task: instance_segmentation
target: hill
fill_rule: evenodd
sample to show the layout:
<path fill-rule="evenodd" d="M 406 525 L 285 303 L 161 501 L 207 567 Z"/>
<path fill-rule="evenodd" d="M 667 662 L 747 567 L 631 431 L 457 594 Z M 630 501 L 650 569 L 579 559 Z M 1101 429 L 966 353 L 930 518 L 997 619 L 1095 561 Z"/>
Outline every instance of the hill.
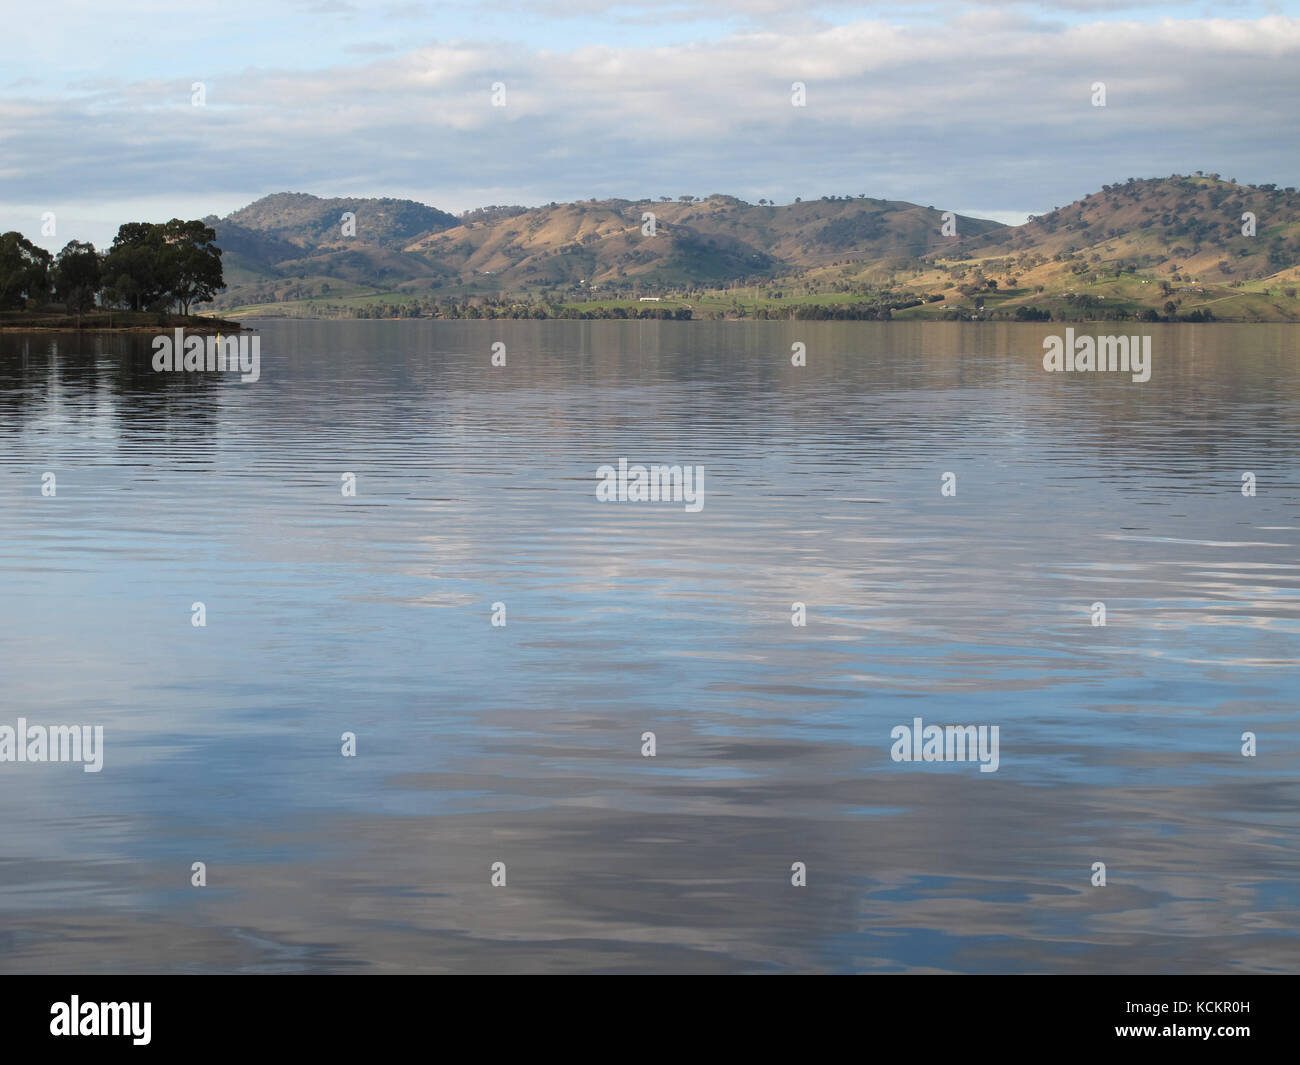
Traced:
<path fill-rule="evenodd" d="M 813 316 L 855 307 L 862 316 L 1079 317 L 1185 316 L 1193 311 L 1242 320 L 1300 320 L 1294 289 L 1300 276 L 1300 193 L 1271 185 L 1242 186 L 1213 174 L 1126 181 L 1017 226 L 957 215 L 954 235 L 944 235 L 942 210 L 904 202 L 834 195 L 785 205 L 754 204 L 726 195 L 482 208 L 456 217 L 409 200 L 323 200 L 290 192 L 267 197 L 214 223 L 226 255 L 228 290 L 216 303 L 223 312 L 370 315 L 450 313 L 524 305 L 537 314 L 603 312 L 651 295 L 716 316 Z M 339 221 L 344 210 L 356 214 L 356 236 L 343 236 Z M 1254 214 L 1254 234 L 1242 233 L 1246 212 Z"/>
<path fill-rule="evenodd" d="M 454 216 L 415 201 L 385 198 L 377 199 L 341 198 L 324 199 L 301 193 L 281 193 L 267 196 L 230 215 L 221 222 L 258 235 L 301 248 L 339 247 L 351 239 L 392 248 L 401 248 L 418 236 L 457 225 Z M 355 217 L 355 237 L 344 236 L 343 216 L 349 213 Z"/>
<path fill-rule="evenodd" d="M 1188 311 L 1208 312 L 1219 318 L 1247 320 L 1300 320 L 1295 287 L 1300 268 L 1300 196 L 1295 188 L 1281 189 L 1274 185 L 1244 186 L 1215 174 L 1136 180 L 1110 185 L 1071 204 L 995 234 L 965 255 L 933 256 L 909 284 L 941 292 L 947 304 L 982 298 L 984 310 L 1025 308 L 1057 313 L 1084 312 L 1103 317 L 1106 310 L 1133 313 L 1146 309 L 1174 315 Z"/>
<path fill-rule="evenodd" d="M 551 205 L 500 219 L 466 223 L 415 242 L 406 250 L 427 255 L 465 281 L 477 275 L 492 275 L 506 288 L 580 283 L 599 285 L 635 279 L 649 285 L 697 285 L 783 275 L 795 268 L 831 262 L 921 255 L 940 246 L 940 211 L 907 203 L 839 197 L 782 206 L 749 204 L 730 196 L 716 195 L 690 202 L 613 200 Z M 969 239 L 1005 228 L 997 222 L 959 217 L 958 228 Z M 653 214 L 653 236 L 647 230 Z"/>
<path fill-rule="evenodd" d="M 404 256 L 401 250 L 415 238 L 457 225 L 455 216 L 414 201 L 394 199 L 322 198 L 300 193 L 280 193 L 264 197 L 221 220 L 212 216 L 203 220 L 216 230 L 218 246 L 222 247 L 228 289 L 225 302 L 277 292 L 279 282 L 311 276 L 338 278 L 369 289 L 427 275 L 427 265 Z"/>

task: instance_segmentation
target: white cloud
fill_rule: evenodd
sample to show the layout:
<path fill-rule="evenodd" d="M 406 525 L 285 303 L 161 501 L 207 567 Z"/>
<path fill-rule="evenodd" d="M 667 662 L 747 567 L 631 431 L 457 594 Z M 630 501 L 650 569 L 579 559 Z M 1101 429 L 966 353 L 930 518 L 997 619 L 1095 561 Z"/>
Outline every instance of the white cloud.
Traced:
<path fill-rule="evenodd" d="M 209 80 L 207 108 L 190 107 L 190 78 L 105 79 L 74 97 L 15 92 L 0 106 L 7 202 L 89 214 L 94 203 L 156 197 L 195 215 L 281 189 L 355 195 L 410 195 L 449 210 L 491 202 L 719 192 L 784 199 L 859 192 L 935 205 L 982 203 L 986 214 L 1040 212 L 1113 180 L 1206 168 L 1249 180 L 1295 184 L 1300 19 L 1283 17 L 1046 25 L 1013 9 L 954 17 L 943 29 L 868 21 L 784 33 L 746 32 L 691 45 L 644 47 L 586 45 L 567 50 L 447 39 L 389 56 L 344 61 L 323 70 L 235 68 Z M 507 107 L 491 107 L 489 86 L 498 79 L 507 85 Z M 807 82 L 808 106 L 790 106 L 790 83 Z M 1090 106 L 1094 81 L 1107 84 L 1108 107 Z"/>

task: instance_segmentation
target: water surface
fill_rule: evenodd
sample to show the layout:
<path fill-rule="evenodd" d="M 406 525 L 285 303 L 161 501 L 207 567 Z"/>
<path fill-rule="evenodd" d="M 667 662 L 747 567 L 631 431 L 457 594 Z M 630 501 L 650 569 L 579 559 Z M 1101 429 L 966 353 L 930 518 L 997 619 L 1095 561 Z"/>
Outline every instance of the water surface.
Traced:
<path fill-rule="evenodd" d="M 103 725 L 105 768 L 0 762 L 0 969 L 20 972 L 789 971 L 1102 972 L 1296 971 L 1300 966 L 1300 814 L 1297 651 L 1300 632 L 1300 326 L 1153 326 L 1153 376 L 1044 373 L 1041 338 L 1063 327 L 944 323 L 261 322 L 261 380 L 152 372 L 148 337 L 0 334 L 0 650 L 6 670 L 0 721 Z M 596 501 L 596 468 L 619 460 L 704 466 L 705 507 Z M 1000 767 L 891 761 L 891 730 L 914 720 L 1000 727 Z M 190 886 L 192 862 L 207 863 L 207 887 Z M 357 734 L 357 757 L 339 756 L 345 731 Z M 791 886 L 791 863 L 806 863 L 807 887 Z M 808 366 L 790 366 L 792 343 L 807 345 Z M 1244 731 L 1257 734 L 1258 755 L 1242 757 Z M 506 887 L 489 884 L 495 861 L 507 865 Z M 1095 861 L 1107 863 L 1107 886 L 1090 884 Z M 657 756 L 641 757 L 644 732 L 656 733 Z"/>

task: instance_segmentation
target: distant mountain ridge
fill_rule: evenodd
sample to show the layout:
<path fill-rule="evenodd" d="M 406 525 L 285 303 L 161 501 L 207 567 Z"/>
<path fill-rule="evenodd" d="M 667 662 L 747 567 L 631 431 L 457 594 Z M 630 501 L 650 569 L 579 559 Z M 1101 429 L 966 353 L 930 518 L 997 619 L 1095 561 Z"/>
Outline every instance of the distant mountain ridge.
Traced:
<path fill-rule="evenodd" d="M 1107 273 L 1142 271 L 1147 279 L 1235 285 L 1266 280 L 1292 284 L 1300 271 L 1300 193 L 1273 185 L 1243 186 L 1215 174 L 1136 180 L 1109 186 L 1019 226 L 946 212 L 940 207 L 854 196 L 830 196 L 782 205 L 752 204 L 732 196 L 592 200 L 532 207 L 496 205 L 454 215 L 411 200 L 318 197 L 302 193 L 273 193 L 222 219 L 209 219 L 224 250 L 228 290 L 217 302 L 218 309 L 309 300 L 409 295 L 429 299 L 517 296 L 556 299 L 599 291 L 611 296 L 684 293 L 765 284 L 815 293 L 887 285 L 906 288 L 926 302 L 942 298 L 944 306 L 973 299 L 972 284 L 999 275 L 998 299 L 1017 291 L 1029 306 L 1039 297 L 1073 293 Z"/>
<path fill-rule="evenodd" d="M 507 283 L 525 286 L 563 284 L 584 280 L 599 284 L 629 277 L 660 284 L 707 284 L 760 276 L 776 276 L 790 269 L 849 258 L 917 257 L 942 246 L 941 211 L 903 202 L 841 197 L 783 205 L 752 205 L 731 196 L 716 195 L 692 202 L 611 200 L 549 205 L 490 222 L 466 224 L 415 240 L 406 250 L 427 255 L 462 277 L 489 272 Z M 972 237 L 1004 228 L 1001 223 L 961 216 L 956 219 L 959 230 Z"/>
<path fill-rule="evenodd" d="M 468 212 L 460 218 L 411 200 L 321 198 L 301 193 L 276 193 L 220 219 L 208 218 L 233 270 L 232 285 L 302 275 L 334 277 L 355 282 L 432 280 L 442 284 L 468 284 L 493 276 L 493 287 L 612 282 L 635 277 L 653 285 L 720 283 L 739 278 L 769 276 L 842 258 L 914 257 L 943 246 L 940 211 L 903 202 L 840 197 L 783 205 L 754 205 L 722 194 L 694 201 L 609 200 L 547 205 L 535 208 L 495 206 Z M 967 238 L 1005 228 L 1001 223 L 958 215 L 957 224 Z M 354 229 L 344 230 L 345 214 L 351 214 Z"/>
<path fill-rule="evenodd" d="M 1032 250 L 1042 256 L 1100 254 L 1109 262 L 1121 257 L 1155 269 L 1174 263 L 1201 281 L 1228 282 L 1251 275 L 1256 279 L 1300 265 L 1300 193 L 1295 188 L 1279 189 L 1276 185 L 1244 186 L 1220 180 L 1219 175 L 1141 179 L 1108 186 L 1065 207 L 993 236 L 981 251 L 988 254 Z M 1254 232 L 1247 236 L 1248 216 Z"/>
<path fill-rule="evenodd" d="M 358 239 L 388 247 L 402 247 L 416 237 L 457 225 L 456 217 L 415 201 L 399 199 L 334 198 L 324 199 L 308 194 L 287 192 L 269 195 L 231 214 L 223 221 L 304 248 L 338 245 L 344 241 L 343 216 L 348 213 L 355 217 Z"/>

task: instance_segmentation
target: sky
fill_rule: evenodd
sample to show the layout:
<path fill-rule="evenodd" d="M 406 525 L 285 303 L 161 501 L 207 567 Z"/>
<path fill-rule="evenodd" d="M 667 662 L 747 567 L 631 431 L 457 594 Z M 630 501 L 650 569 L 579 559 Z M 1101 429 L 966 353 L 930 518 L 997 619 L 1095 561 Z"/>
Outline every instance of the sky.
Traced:
<path fill-rule="evenodd" d="M 1123 0 L 1062 0 L 1033 4 L 988 0 L 792 3 L 781 0 L 686 0 L 436 3 L 353 0 L 234 0 L 178 7 L 173 0 L 5 0 L 5 62 L 0 68 L 0 231 L 15 229 L 54 251 L 73 238 L 107 245 L 121 222 L 224 215 L 272 192 L 408 197 L 454 213 L 483 205 L 728 193 L 752 201 L 864 194 L 1011 222 L 1064 205 L 1111 182 L 1203 170 L 1245 182 L 1300 186 L 1300 0 L 1152 3 Z M 793 105 L 795 82 L 804 85 L 803 106 Z M 1095 106 L 1097 82 L 1105 85 L 1105 106 Z"/>

